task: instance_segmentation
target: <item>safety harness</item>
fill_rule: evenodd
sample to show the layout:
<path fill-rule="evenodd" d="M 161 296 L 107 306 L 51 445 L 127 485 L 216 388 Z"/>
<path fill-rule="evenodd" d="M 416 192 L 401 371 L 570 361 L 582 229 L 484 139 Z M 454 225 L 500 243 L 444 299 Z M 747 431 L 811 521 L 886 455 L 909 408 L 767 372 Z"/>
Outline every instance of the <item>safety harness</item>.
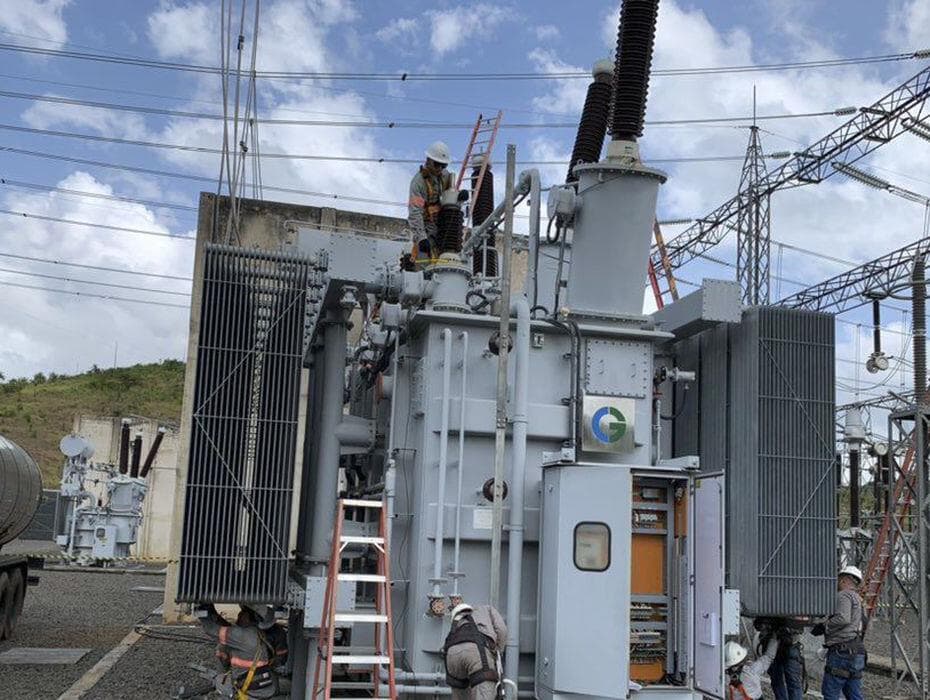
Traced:
<path fill-rule="evenodd" d="M 441 173 L 437 175 L 429 171 L 425 166 L 420 166 L 420 173 L 424 180 L 427 190 L 427 195 L 424 207 L 424 219 L 434 224 L 438 217 L 441 207 L 440 201 L 446 173 Z M 451 173 L 448 173 L 449 177 L 449 183 L 451 187 Z"/>
<path fill-rule="evenodd" d="M 497 646 L 493 639 L 481 632 L 471 616 L 466 616 L 459 626 L 450 631 L 443 647 L 443 655 L 446 672 L 446 681 L 451 688 L 462 689 L 471 688 L 485 682 L 499 683 L 500 678 L 496 665 L 492 665 L 489 660 L 497 658 Z M 481 659 L 482 668 L 465 678 L 454 676 L 449 670 L 447 656 L 449 648 L 464 643 L 472 643 L 476 645 Z"/>

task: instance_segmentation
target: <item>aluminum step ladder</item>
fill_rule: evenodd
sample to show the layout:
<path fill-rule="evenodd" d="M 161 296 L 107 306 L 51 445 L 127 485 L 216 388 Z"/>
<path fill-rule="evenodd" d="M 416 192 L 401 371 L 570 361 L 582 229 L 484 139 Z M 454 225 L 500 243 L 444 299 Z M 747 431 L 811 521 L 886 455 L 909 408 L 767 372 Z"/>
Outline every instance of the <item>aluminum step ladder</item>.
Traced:
<path fill-rule="evenodd" d="M 485 174 L 491 162 L 491 156 L 502 118 L 502 111 L 498 111 L 495 117 L 486 118 L 480 113 L 477 119 L 468 144 L 455 185 L 456 189 L 460 190 L 466 174 L 470 169 L 474 172 L 471 181 L 471 193 L 466 212 L 470 216 L 472 206 L 477 199 Z"/>
<path fill-rule="evenodd" d="M 351 683 L 352 688 L 359 688 L 358 698 L 396 700 L 397 696 L 393 655 L 394 639 L 392 622 L 389 559 L 387 548 L 386 508 L 383 501 L 352 499 L 339 499 L 333 537 L 332 551 L 328 569 L 323 611 L 318 640 L 318 650 L 314 679 L 314 698 L 331 699 L 333 690 L 340 690 L 339 697 L 344 697 L 344 685 L 333 681 L 334 666 L 351 667 L 371 667 L 371 682 L 367 688 L 358 683 Z M 346 582 L 375 584 L 375 611 L 342 611 L 337 609 L 339 584 Z M 344 534 L 346 508 L 378 510 L 378 534 L 374 536 Z M 374 649 L 359 649 L 335 645 L 335 629 L 350 625 L 357 629 L 360 625 L 373 625 Z M 342 572 L 343 553 L 347 548 L 373 552 L 377 561 L 376 573 Z M 381 680 L 384 670 L 387 674 L 387 681 Z"/>
<path fill-rule="evenodd" d="M 672 273 L 672 269 L 667 254 L 664 238 L 657 220 L 654 220 L 654 230 L 655 252 L 649 257 L 647 271 L 648 279 L 654 295 L 657 309 L 662 309 L 665 304 L 665 294 L 669 295 L 671 301 L 677 301 L 679 297 L 676 282 Z M 660 276 L 657 270 L 657 262 L 662 271 L 661 277 L 666 280 L 667 290 L 662 290 L 659 283 Z M 658 261 L 654 260 L 657 253 Z"/>

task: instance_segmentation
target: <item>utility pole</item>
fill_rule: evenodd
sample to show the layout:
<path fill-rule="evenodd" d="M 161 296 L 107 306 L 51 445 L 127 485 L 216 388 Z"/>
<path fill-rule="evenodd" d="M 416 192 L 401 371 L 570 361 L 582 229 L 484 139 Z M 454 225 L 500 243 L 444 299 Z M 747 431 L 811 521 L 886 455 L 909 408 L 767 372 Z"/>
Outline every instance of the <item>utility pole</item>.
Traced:
<path fill-rule="evenodd" d="M 741 290 L 741 300 L 744 305 L 764 305 L 769 303 L 770 221 L 770 203 L 769 184 L 758 127 L 755 122 L 756 108 L 755 86 L 753 92 L 753 123 L 750 129 L 750 137 L 742 169 L 738 196 L 740 203 L 737 219 L 737 275 Z"/>
<path fill-rule="evenodd" d="M 113 366 L 114 370 L 117 366 L 118 350 L 118 341 L 114 341 L 114 353 Z"/>

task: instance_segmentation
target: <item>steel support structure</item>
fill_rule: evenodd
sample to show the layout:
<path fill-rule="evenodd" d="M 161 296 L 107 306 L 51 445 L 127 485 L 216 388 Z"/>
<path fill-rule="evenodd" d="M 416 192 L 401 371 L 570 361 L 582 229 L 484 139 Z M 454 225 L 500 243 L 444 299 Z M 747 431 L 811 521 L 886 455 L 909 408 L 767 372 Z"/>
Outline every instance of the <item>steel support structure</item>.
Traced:
<path fill-rule="evenodd" d="M 763 305 L 769 303 L 770 219 L 770 194 L 768 190 L 768 179 L 758 126 L 754 125 L 750 127 L 750 136 L 741 174 L 738 198 L 740 203 L 737 215 L 737 276 L 741 290 L 741 300 L 744 305 Z M 667 278 L 669 266 L 663 268 Z"/>
<path fill-rule="evenodd" d="M 911 490 L 912 506 L 908 515 L 894 520 L 897 535 L 888 584 L 885 591 L 891 639 L 891 664 L 898 691 L 909 684 L 916 688 L 920 697 L 930 697 L 930 563 L 930 462 L 928 456 L 930 433 L 930 409 L 926 406 L 913 406 L 908 409 L 890 414 L 889 419 L 890 464 L 893 483 L 901 467 L 901 460 L 913 445 L 914 479 L 907 485 Z M 913 629 L 915 621 L 918 634 L 916 647 L 901 635 L 902 628 Z M 888 503 L 888 509 L 894 508 L 894 503 Z M 908 621 L 907 616 L 913 616 L 914 620 Z"/>
<path fill-rule="evenodd" d="M 837 314 L 869 304 L 872 297 L 886 297 L 910 282 L 915 256 L 930 253 L 930 237 L 926 237 L 860 266 L 795 293 L 776 302 L 778 306 L 829 312 Z"/>
<path fill-rule="evenodd" d="M 792 158 L 767 174 L 768 183 L 761 194 L 769 195 L 779 190 L 820 182 L 836 173 L 837 166 L 854 163 L 899 135 L 912 130 L 916 133 L 927 113 L 926 101 L 930 93 L 930 65 L 870 106 L 861 108 L 852 119 L 802 151 L 795 153 Z M 669 263 L 672 269 L 676 269 L 721 242 L 728 232 L 737 228 L 737 220 L 744 203 L 739 194 L 708 214 L 666 244 Z M 664 274 L 659 253 L 654 246 L 651 255 L 652 262 L 657 274 Z"/>

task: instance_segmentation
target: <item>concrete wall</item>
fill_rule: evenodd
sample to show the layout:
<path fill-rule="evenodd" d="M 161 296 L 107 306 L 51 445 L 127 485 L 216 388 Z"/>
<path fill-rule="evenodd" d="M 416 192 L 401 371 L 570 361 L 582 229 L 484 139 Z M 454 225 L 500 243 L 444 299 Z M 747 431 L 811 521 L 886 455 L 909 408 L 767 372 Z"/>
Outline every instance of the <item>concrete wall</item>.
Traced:
<path fill-rule="evenodd" d="M 138 417 L 131 417 L 131 440 L 138 434 L 142 433 L 142 457 L 143 462 L 160 426 L 166 429 L 160 448 L 147 479 L 148 489 L 143 509 L 143 518 L 137 543 L 132 549 L 132 554 L 137 557 L 161 560 L 170 559 L 171 543 L 170 537 L 173 513 L 175 509 L 179 432 L 176 427 L 160 424 L 156 421 Z M 118 464 L 122 417 L 75 416 L 72 431 L 85 437 L 94 445 L 95 452 L 92 462 Z M 105 483 L 90 485 L 88 489 L 103 497 L 105 491 Z"/>

